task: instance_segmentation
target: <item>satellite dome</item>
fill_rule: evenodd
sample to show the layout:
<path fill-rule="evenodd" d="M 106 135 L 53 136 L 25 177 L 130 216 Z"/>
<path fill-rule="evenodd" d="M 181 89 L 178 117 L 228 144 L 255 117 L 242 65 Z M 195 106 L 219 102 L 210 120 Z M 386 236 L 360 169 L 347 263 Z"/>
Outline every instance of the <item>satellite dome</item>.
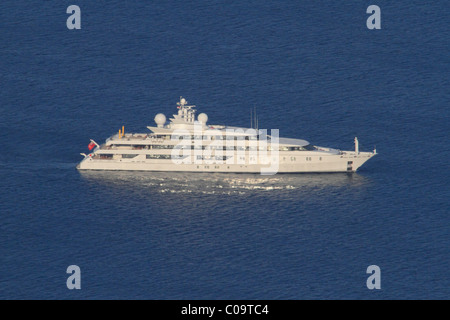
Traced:
<path fill-rule="evenodd" d="M 206 124 L 207 120 L 208 122 L 208 118 L 207 114 L 203 113 L 200 113 L 198 116 L 198 121 L 204 124 Z"/>
<path fill-rule="evenodd" d="M 165 114 L 159 113 L 155 116 L 154 120 L 158 127 L 163 127 L 166 122 L 166 116 L 164 115 Z"/>

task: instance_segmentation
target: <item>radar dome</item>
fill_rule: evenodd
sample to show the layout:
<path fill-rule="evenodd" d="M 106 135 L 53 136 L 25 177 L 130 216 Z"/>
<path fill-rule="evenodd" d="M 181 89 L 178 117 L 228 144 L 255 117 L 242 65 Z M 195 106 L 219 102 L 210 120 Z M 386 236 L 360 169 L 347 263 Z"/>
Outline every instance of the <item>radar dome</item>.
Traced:
<path fill-rule="evenodd" d="M 207 114 L 203 113 L 200 113 L 198 116 L 198 121 L 204 124 L 206 124 L 207 120 L 208 122 L 208 118 Z"/>
<path fill-rule="evenodd" d="M 158 127 L 163 127 L 166 121 L 166 116 L 164 114 L 160 113 L 155 116 L 154 120 L 156 123 Z"/>

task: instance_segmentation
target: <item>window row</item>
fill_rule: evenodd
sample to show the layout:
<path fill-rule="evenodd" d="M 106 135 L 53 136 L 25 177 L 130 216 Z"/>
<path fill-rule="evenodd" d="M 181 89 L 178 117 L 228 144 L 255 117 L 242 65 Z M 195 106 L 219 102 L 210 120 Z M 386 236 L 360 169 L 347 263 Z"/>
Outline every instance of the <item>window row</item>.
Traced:
<path fill-rule="evenodd" d="M 183 159 L 187 157 L 188 156 L 181 156 L 163 155 L 159 155 L 155 154 L 157 155 L 146 155 L 146 159 Z"/>
<path fill-rule="evenodd" d="M 138 150 L 161 149 L 182 149 L 203 150 L 207 149 L 216 150 L 220 149 L 225 150 L 242 150 L 251 151 L 262 150 L 264 147 L 250 146 L 226 146 L 204 145 L 171 145 L 167 144 L 163 145 L 127 145 L 115 144 L 110 147 L 105 147 L 105 149 L 110 149 L 116 147 L 131 147 L 132 150 Z M 311 145 L 301 147 L 301 146 L 296 147 L 282 146 L 279 147 L 279 151 L 311 151 L 317 149 Z M 268 150 L 273 150 L 274 148 L 269 145 L 267 147 Z"/>

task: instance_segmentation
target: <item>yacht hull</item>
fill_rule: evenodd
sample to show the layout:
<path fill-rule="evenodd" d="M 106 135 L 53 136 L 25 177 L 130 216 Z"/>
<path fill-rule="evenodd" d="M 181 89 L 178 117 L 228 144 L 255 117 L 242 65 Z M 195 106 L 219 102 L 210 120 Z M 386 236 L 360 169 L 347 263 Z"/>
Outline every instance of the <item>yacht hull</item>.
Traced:
<path fill-rule="evenodd" d="M 188 172 L 255 173 L 275 174 L 280 173 L 317 173 L 321 172 L 325 173 L 338 172 L 354 172 L 376 154 L 371 152 L 361 152 L 357 154 L 354 152 L 343 152 L 342 154 L 336 155 L 291 155 L 287 156 L 279 155 L 278 166 L 275 158 L 271 165 L 267 164 L 253 164 L 245 163 L 241 164 L 231 163 L 206 163 L 205 161 L 197 163 L 182 163 L 178 164 L 170 160 L 156 159 L 145 159 L 145 155 L 130 160 L 126 159 L 115 159 L 105 160 L 86 157 L 76 168 L 80 170 L 108 170 L 131 171 L 155 171 Z"/>

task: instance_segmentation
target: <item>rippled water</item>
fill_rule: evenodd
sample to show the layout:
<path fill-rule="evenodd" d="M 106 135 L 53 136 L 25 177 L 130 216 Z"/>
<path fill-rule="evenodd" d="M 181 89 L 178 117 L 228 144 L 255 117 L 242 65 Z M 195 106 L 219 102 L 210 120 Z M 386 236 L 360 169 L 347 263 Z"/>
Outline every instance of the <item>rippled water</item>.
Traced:
<path fill-rule="evenodd" d="M 377 1 L 382 11 L 382 30 L 370 31 L 365 27 L 367 5 L 353 0 L 350 4 L 294 1 L 277 2 L 166 1 L 154 2 L 126 1 L 76 1 L 82 11 L 82 30 L 68 31 L 65 25 L 67 4 L 42 3 L 38 9 L 24 1 L 5 1 L 0 12 L 0 77 L 2 86 L 0 100 L 0 130 L 4 137 L 0 159 L 1 188 L 0 197 L 0 298 L 79 299 L 351 299 L 449 298 L 449 280 L 448 155 L 449 50 L 448 5 L 443 1 L 428 3 L 413 1 L 407 6 L 386 1 Z M 125 124 L 126 131 L 146 132 L 156 113 L 163 112 L 169 116 L 181 94 L 208 115 L 211 123 L 250 126 L 250 110 L 257 106 L 261 128 L 279 128 L 281 136 L 305 139 L 316 145 L 352 150 L 354 136 L 358 136 L 361 150 L 368 151 L 376 147 L 379 154 L 364 165 L 357 174 L 323 174 L 277 175 L 98 172 L 78 172 L 75 167 L 91 138 L 101 142 Z M 82 273 L 82 290 L 69 291 L 66 287 L 66 266 L 79 265 Z M 367 266 L 380 265 L 382 291 L 366 289 Z"/>

